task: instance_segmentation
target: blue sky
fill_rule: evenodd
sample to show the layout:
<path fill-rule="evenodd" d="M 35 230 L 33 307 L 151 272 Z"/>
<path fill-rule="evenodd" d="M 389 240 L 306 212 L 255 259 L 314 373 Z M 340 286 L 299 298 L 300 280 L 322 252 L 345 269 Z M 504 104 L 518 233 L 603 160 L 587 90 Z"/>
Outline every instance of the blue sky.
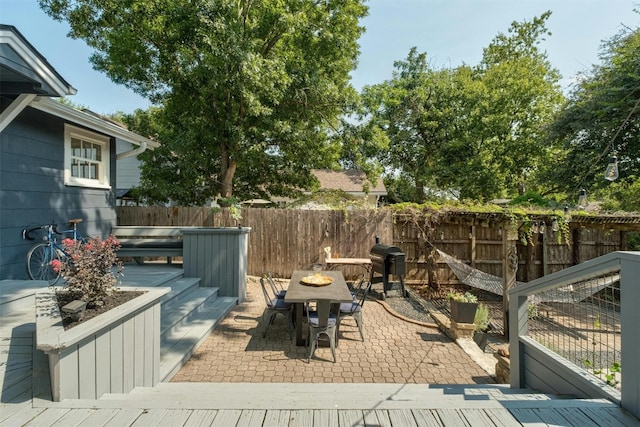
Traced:
<path fill-rule="evenodd" d="M 359 90 L 362 86 L 379 83 L 391 77 L 394 61 L 405 59 L 411 47 L 416 46 L 419 52 L 425 52 L 434 67 L 455 67 L 462 64 L 477 65 L 482 57 L 482 51 L 498 33 L 506 33 L 512 21 L 530 20 L 548 10 L 553 11 L 547 25 L 552 34 L 542 45 L 554 67 L 559 69 L 564 78 L 562 83 L 565 88 L 577 72 L 588 70 L 597 62 L 601 42 L 617 33 L 623 24 L 635 28 L 640 25 L 640 15 L 633 12 L 635 0 L 369 0 L 370 15 L 361 23 L 368 29 L 360 41 L 361 51 L 358 68 L 352 74 L 352 84 Z M 38 0 L 0 0 L 0 23 L 14 25 L 66 80 L 78 90 L 72 101 L 99 113 L 126 112 L 150 106 L 147 101 L 124 87 L 113 84 L 107 77 L 91 68 L 88 58 L 92 51 L 81 41 L 67 38 L 68 25 L 53 20 L 38 8 Z"/>

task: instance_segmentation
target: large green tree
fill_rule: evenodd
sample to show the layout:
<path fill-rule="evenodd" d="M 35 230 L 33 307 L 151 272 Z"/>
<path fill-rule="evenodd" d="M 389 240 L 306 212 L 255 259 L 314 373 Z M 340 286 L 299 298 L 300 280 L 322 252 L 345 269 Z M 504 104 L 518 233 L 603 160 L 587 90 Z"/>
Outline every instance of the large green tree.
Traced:
<path fill-rule="evenodd" d="M 327 137 L 327 129 L 336 128 L 340 117 L 356 95 L 349 82 L 349 73 L 355 66 L 358 53 L 357 41 L 363 30 L 358 21 L 368 12 L 362 0 L 40 0 L 41 7 L 52 17 L 70 22 L 72 37 L 83 39 L 96 51 L 90 59 L 96 69 L 105 72 L 113 81 L 124 84 L 162 107 L 148 114 L 155 118 L 147 122 L 141 117 L 133 121 L 151 123 L 163 147 L 148 155 L 144 176 L 147 187 L 155 187 L 148 194 L 159 200 L 171 198 L 192 205 L 219 195 L 223 197 L 280 194 L 309 186 L 312 181 L 309 168 L 337 165 L 340 149 Z"/>
<path fill-rule="evenodd" d="M 415 201 L 423 201 L 429 190 L 453 194 L 462 199 L 486 200 L 496 197 L 516 194 L 535 182 L 534 175 L 539 164 L 547 158 L 548 150 L 543 143 L 542 132 L 563 100 L 558 73 L 550 64 L 545 53 L 539 50 L 538 45 L 547 33 L 545 23 L 551 12 L 547 12 L 531 21 L 511 24 L 508 35 L 499 34 L 484 51 L 482 63 L 475 67 L 463 65 L 453 69 L 434 69 L 427 61 L 426 55 L 412 49 L 406 60 L 396 62 L 392 80 L 364 89 L 363 97 L 367 106 L 368 120 L 365 126 L 376 126 L 385 131 L 389 138 L 389 151 L 381 153 L 381 160 L 404 181 L 413 181 L 416 188 Z"/>
<path fill-rule="evenodd" d="M 638 188 L 638 178 L 640 174 L 640 64 L 640 29 L 625 28 L 603 44 L 600 57 L 601 63 L 593 67 L 590 73 L 582 75 L 580 81 L 575 85 L 566 105 L 549 130 L 549 145 L 558 147 L 554 161 L 547 171 L 546 178 L 552 186 L 575 197 L 581 188 L 618 202 L 620 208 L 628 210 L 640 210 L 639 198 L 633 194 Z M 617 154 L 621 176 L 613 185 L 603 176 L 609 159 L 613 154 Z"/>

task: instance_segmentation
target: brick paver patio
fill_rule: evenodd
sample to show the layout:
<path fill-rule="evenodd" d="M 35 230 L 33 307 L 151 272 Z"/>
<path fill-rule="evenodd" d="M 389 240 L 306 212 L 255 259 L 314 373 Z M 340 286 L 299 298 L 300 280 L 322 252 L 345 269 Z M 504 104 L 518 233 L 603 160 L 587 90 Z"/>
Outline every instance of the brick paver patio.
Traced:
<path fill-rule="evenodd" d="M 295 346 L 295 340 L 290 340 L 284 317 L 279 315 L 267 331 L 266 338 L 261 337 L 266 322 L 262 317 L 265 304 L 258 281 L 254 278 L 249 278 L 246 301 L 236 307 L 206 340 L 187 363 L 173 378 L 173 382 L 255 382 L 385 383 L 473 384 L 480 383 L 494 383 L 493 379 L 470 358 L 460 347 L 435 328 L 404 321 L 390 314 L 383 306 L 374 300 L 367 301 L 363 311 L 365 342 L 360 341 L 358 330 L 352 318 L 346 318 L 341 324 L 339 345 L 337 349 L 337 362 L 333 363 L 329 347 L 319 348 L 311 362 L 307 363 L 308 348 Z"/>

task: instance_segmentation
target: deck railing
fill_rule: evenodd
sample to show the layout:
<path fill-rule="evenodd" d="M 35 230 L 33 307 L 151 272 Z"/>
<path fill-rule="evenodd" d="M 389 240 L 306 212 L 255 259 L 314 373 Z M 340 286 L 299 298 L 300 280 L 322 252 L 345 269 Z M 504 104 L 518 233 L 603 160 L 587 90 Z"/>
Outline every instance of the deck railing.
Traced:
<path fill-rule="evenodd" d="M 511 360 L 511 388 L 530 388 L 541 392 L 572 395 L 585 398 L 606 398 L 618 403 L 636 416 L 640 416 L 640 342 L 639 338 L 640 318 L 640 252 L 613 252 L 514 288 L 509 293 L 509 309 Z"/>

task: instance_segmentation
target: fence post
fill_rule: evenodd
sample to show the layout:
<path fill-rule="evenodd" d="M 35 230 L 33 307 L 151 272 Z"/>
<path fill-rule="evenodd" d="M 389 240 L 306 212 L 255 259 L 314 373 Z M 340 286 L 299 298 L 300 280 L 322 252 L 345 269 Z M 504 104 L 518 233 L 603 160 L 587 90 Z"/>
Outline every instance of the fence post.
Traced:
<path fill-rule="evenodd" d="M 516 280 L 516 276 L 518 265 L 518 258 L 516 241 L 518 237 L 517 232 L 513 224 L 508 223 L 504 228 L 502 245 L 503 253 L 503 269 L 502 273 L 503 281 L 503 322 L 504 336 L 509 338 L 509 325 L 510 321 L 509 310 L 509 297 L 508 292 L 515 286 Z"/>

